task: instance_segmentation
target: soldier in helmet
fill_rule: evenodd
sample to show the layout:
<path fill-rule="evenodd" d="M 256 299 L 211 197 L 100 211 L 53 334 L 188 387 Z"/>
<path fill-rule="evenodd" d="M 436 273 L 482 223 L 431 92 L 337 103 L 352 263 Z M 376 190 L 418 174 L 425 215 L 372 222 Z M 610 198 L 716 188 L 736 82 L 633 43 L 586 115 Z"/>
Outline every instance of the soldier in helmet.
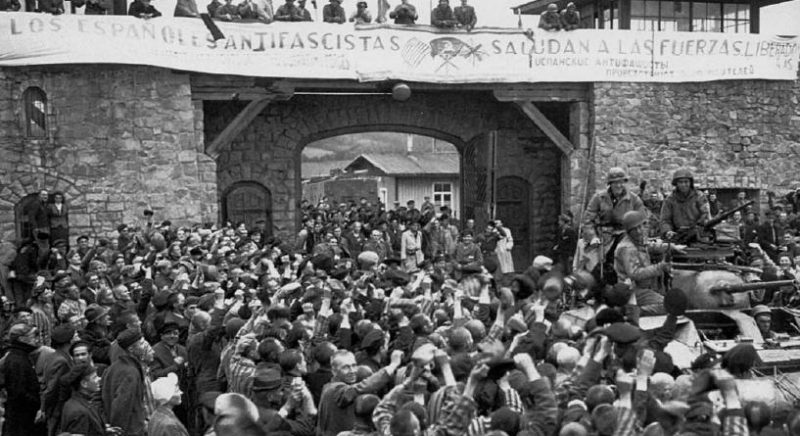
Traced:
<path fill-rule="evenodd" d="M 582 238 L 589 247 L 595 247 L 600 249 L 600 262 L 606 262 L 612 272 L 614 248 L 624 234 L 623 217 L 629 211 L 639 211 L 644 213 L 645 209 L 643 202 L 636 194 L 627 190 L 625 184 L 628 180 L 628 176 L 622 168 L 615 167 L 610 169 L 607 178 L 607 189 L 597 192 L 590 201 L 584 214 L 582 229 Z M 612 277 L 611 284 L 615 283 Z M 608 271 L 603 274 L 605 276 Z"/>
<path fill-rule="evenodd" d="M 661 210 L 661 226 L 662 235 L 668 240 L 677 240 L 688 243 L 696 241 L 697 237 L 696 228 L 710 219 L 710 207 L 706 195 L 694 189 L 694 183 L 692 173 L 685 169 L 680 169 L 673 174 L 672 184 L 675 188 L 670 196 L 665 200 Z"/>
<path fill-rule="evenodd" d="M 636 303 L 641 309 L 641 315 L 656 315 L 665 313 L 663 295 L 657 292 L 664 274 L 671 272 L 671 265 L 668 261 L 652 264 L 650 258 L 650 252 L 660 251 L 666 247 L 647 243 L 646 214 L 640 211 L 628 211 L 623 218 L 625 235 L 617 246 L 614 255 L 614 268 L 620 283 L 625 282 L 630 283 L 636 296 Z"/>
<path fill-rule="evenodd" d="M 773 339 L 777 336 L 773 330 L 772 332 L 772 317 L 771 310 L 765 305 L 758 305 L 753 308 L 752 315 L 756 322 L 758 328 L 764 340 Z"/>

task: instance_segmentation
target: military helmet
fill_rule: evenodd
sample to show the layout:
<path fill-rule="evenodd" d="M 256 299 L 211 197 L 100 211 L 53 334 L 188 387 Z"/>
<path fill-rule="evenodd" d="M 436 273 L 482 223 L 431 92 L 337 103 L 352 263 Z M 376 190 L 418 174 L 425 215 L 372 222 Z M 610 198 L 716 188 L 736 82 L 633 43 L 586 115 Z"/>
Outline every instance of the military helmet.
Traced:
<path fill-rule="evenodd" d="M 675 172 L 672 179 L 672 185 L 674 186 L 676 185 L 678 180 L 681 179 L 689 179 L 691 184 L 693 184 L 693 176 L 691 172 L 687 169 L 683 168 L 676 171 Z"/>
<path fill-rule="evenodd" d="M 608 184 L 619 181 L 628 182 L 628 176 L 622 168 L 618 167 L 612 167 L 609 171 L 607 178 L 607 182 Z"/>
<path fill-rule="evenodd" d="M 629 231 L 643 224 L 647 219 L 646 215 L 644 213 L 637 211 L 629 211 L 624 214 L 622 221 L 623 221 L 623 225 L 626 231 Z"/>

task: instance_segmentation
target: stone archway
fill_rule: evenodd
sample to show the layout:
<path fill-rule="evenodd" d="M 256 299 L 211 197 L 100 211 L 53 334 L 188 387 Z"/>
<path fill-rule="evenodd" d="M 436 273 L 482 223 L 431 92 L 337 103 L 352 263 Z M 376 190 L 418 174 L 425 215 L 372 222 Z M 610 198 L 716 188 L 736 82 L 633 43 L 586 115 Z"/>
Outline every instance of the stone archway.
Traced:
<path fill-rule="evenodd" d="M 490 92 L 418 92 L 405 102 L 399 102 L 386 95 L 296 95 L 288 101 L 275 101 L 261 109 L 238 135 L 213 152 L 217 155 L 217 179 L 220 196 L 235 183 L 247 180 L 260 182 L 272 192 L 274 235 L 293 240 L 299 221 L 298 208 L 301 194 L 300 153 L 307 144 L 325 138 L 344 134 L 374 131 L 388 131 L 419 134 L 445 140 L 455 145 L 461 153 L 461 175 L 468 175 L 469 184 L 461 183 L 464 194 L 461 217 L 475 217 L 479 223 L 490 217 L 491 185 L 487 178 L 493 176 L 487 150 L 493 140 L 497 148 L 495 165 L 505 167 L 495 175 L 515 175 L 526 179 L 534 186 L 532 195 L 548 207 L 533 210 L 529 220 L 538 222 L 539 233 L 520 243 L 545 248 L 555 231 L 560 204 L 560 153 L 553 143 L 513 104 L 499 102 Z M 244 102 L 204 101 L 204 134 L 210 144 L 248 105 Z M 533 185 L 533 178 L 546 175 L 548 182 Z"/>

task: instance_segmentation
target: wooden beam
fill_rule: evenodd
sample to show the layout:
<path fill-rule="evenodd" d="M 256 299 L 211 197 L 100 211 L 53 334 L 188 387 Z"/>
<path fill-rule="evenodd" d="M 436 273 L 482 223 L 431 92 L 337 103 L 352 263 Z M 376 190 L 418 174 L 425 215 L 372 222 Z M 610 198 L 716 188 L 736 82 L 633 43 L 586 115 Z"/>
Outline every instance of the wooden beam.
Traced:
<path fill-rule="evenodd" d="M 215 159 L 219 156 L 219 152 L 229 146 L 232 141 L 238 137 L 267 106 L 272 102 L 286 100 L 292 96 L 281 94 L 274 94 L 251 101 L 217 136 L 205 149 L 206 154 Z"/>
<path fill-rule="evenodd" d="M 574 146 L 532 102 L 514 101 L 522 110 L 534 123 L 565 155 L 569 156 L 574 150 Z"/>
<path fill-rule="evenodd" d="M 541 86 L 533 85 L 529 87 L 505 90 L 496 89 L 493 93 L 495 97 L 498 101 L 505 102 L 531 101 L 538 102 L 573 102 L 588 101 L 588 86 L 577 85 L 555 85 Z"/>

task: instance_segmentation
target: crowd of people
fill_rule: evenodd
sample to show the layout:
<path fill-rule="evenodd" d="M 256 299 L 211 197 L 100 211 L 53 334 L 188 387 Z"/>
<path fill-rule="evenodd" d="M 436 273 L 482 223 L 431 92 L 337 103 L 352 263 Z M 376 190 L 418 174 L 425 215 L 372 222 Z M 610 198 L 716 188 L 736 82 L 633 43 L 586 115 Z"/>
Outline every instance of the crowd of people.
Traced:
<path fill-rule="evenodd" d="M 608 174 L 608 186 L 591 200 L 578 233 L 565 213 L 552 252 L 538 254 L 530 265 L 513 265 L 511 232 L 498 220 L 478 229 L 473 219 L 455 220 L 449 208 L 426 201 L 417 208 L 413 200 L 388 210 L 378 201 L 301 203 L 303 227 L 293 240 L 282 240 L 243 223 L 178 227 L 167 221 L 155 223 L 153 211 L 145 211 L 140 223 L 120 223 L 114 237 L 92 239 L 81 235 L 71 247 L 65 197 L 43 191 L 26 211 L 33 239 L 0 245 L 0 285 L 3 289 L 3 356 L 0 365 L 0 383 L 5 393 L 3 436 L 62 435 L 375 435 L 610 436 L 678 434 L 741 436 L 771 431 L 800 435 L 800 413 L 781 418 L 785 428 L 770 425 L 772 411 L 765 402 L 748 400 L 735 381 L 750 376 L 757 355 L 751 342 L 737 345 L 722 356 L 704 353 L 689 367 L 678 367 L 666 349 L 687 306 L 687 292 L 653 283 L 671 268 L 669 260 L 651 264 L 650 213 L 646 203 L 626 187 L 627 175 L 619 168 Z M 713 218 L 706 197 L 694 188 L 691 173 L 676 173 L 674 192 L 664 199 L 652 234 L 670 240 Z M 570 250 L 580 244 L 610 256 L 616 281 L 598 280 L 587 265 L 573 260 Z M 770 308 L 758 305 L 754 312 L 765 339 L 770 336 Z M 663 326 L 647 331 L 638 328 L 641 315 L 665 315 Z M 788 250 L 756 231 L 753 241 L 780 255 Z M 764 249 L 757 253 L 765 272 L 774 259 Z M 563 315 L 578 306 L 591 315 L 582 319 Z"/>
<path fill-rule="evenodd" d="M 231 0 L 214 0 L 206 6 L 208 17 L 224 21 L 245 21 L 271 23 L 276 21 L 293 22 L 314 21 L 311 12 L 306 8 L 307 0 L 285 0 L 285 4 L 273 6 L 272 0 L 244 0 L 237 4 Z M 83 13 L 87 15 L 129 15 L 145 19 L 158 17 L 163 14 L 155 8 L 151 0 L 134 0 L 128 5 L 126 0 L 72 0 L 70 5 L 72 14 L 79 8 L 85 7 Z M 431 12 L 431 25 L 439 28 L 472 30 L 477 23 L 477 16 L 473 7 L 468 4 L 468 0 L 460 0 L 462 5 L 452 8 L 447 0 L 438 0 L 438 4 Z M 357 24 L 369 24 L 373 22 L 373 16 L 366 1 L 357 1 L 355 10 L 348 16 L 342 5 L 342 0 L 331 0 L 322 9 L 322 22 L 341 24 L 349 22 Z M 376 23 L 387 23 L 387 15 L 396 25 L 415 25 L 419 17 L 416 7 L 407 0 L 401 0 L 393 9 L 388 0 L 379 0 Z M 22 11 L 48 13 L 58 15 L 65 13 L 65 0 L 25 0 L 24 5 L 18 0 L 0 0 L 0 11 Z M 174 12 L 174 17 L 201 17 L 202 14 L 195 0 L 178 0 Z M 317 0 L 310 0 L 313 8 L 317 8 Z"/>

